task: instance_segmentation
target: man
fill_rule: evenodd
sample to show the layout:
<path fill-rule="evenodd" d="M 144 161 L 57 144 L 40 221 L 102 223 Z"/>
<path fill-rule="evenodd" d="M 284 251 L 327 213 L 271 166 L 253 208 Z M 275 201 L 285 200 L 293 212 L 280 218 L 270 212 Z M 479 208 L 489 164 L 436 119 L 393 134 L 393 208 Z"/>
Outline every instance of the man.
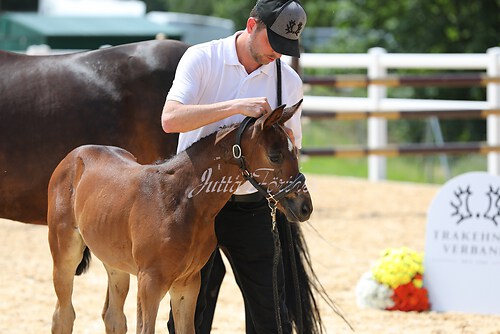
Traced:
<path fill-rule="evenodd" d="M 278 106 L 277 82 L 279 70 L 282 78 L 282 103 L 291 106 L 303 98 L 302 82 L 293 69 L 286 64 L 281 64 L 281 70 L 277 69 L 276 61 L 283 54 L 299 57 L 299 37 L 306 23 L 306 14 L 299 2 L 295 0 L 259 0 L 250 14 L 244 31 L 240 31 L 227 38 L 194 46 L 188 49 L 179 63 L 173 85 L 167 96 L 162 116 L 162 125 L 165 132 L 180 132 L 178 151 L 184 150 L 193 143 L 224 126 L 239 122 L 246 116 L 258 117 Z M 275 315 L 272 272 L 274 249 L 270 210 L 266 200 L 248 183 L 242 184 L 216 218 L 215 227 L 218 244 L 228 258 L 245 301 L 246 333 L 279 333 L 280 326 L 283 333 L 292 333 L 292 327 L 284 301 L 284 285 L 283 262 L 279 264 L 278 284 L 280 299 L 280 317 Z M 211 278 L 210 271 L 214 258 L 220 261 L 217 252 L 202 271 L 202 285 L 198 302 L 196 320 L 199 333 L 208 333 L 209 329 L 201 326 L 201 311 L 207 297 L 206 286 Z M 300 111 L 286 123 L 298 149 L 301 143 Z M 208 314 L 210 322 L 213 314 Z M 282 323 L 276 322 L 279 317 Z"/>

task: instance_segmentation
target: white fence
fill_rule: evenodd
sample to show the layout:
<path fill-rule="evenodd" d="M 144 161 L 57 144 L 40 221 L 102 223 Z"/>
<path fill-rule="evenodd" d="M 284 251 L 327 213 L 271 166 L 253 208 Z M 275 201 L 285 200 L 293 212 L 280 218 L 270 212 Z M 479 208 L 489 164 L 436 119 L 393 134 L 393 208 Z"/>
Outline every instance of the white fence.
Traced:
<path fill-rule="evenodd" d="M 368 78 L 375 79 L 387 77 L 388 69 L 409 69 L 474 70 L 485 71 L 487 77 L 500 78 L 500 47 L 495 47 L 487 50 L 486 54 L 391 54 L 380 48 L 371 48 L 367 54 L 326 54 L 308 53 L 302 54 L 299 63 L 300 69 L 311 68 L 350 69 L 366 69 Z M 309 110 L 332 112 L 341 111 L 377 112 L 392 111 L 437 110 L 500 109 L 500 83 L 498 80 L 487 84 L 487 101 L 425 100 L 419 99 L 404 99 L 388 98 L 385 85 L 378 84 L 368 84 L 367 97 L 360 98 L 305 96 L 303 108 L 305 113 Z M 368 117 L 368 141 L 367 145 L 371 150 L 387 146 L 387 120 L 380 117 Z M 386 158 L 380 155 L 370 154 L 368 158 L 369 179 L 373 181 L 381 180 L 386 178 Z M 491 146 L 500 146 L 500 116 L 492 114 L 487 116 L 487 144 Z M 489 173 L 500 175 L 500 152 L 489 152 L 487 157 Z"/>

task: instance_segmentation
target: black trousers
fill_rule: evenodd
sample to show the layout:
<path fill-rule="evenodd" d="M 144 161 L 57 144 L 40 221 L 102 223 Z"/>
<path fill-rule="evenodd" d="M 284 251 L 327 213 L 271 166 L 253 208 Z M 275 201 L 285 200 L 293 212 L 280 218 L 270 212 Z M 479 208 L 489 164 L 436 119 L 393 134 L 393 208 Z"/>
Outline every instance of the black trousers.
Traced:
<path fill-rule="evenodd" d="M 274 334 L 278 333 L 273 294 L 273 277 L 272 272 L 275 253 L 271 216 L 267 201 L 264 199 L 258 202 L 247 203 L 233 202 L 228 202 L 218 215 L 215 222 L 215 230 L 218 241 L 218 248 L 202 270 L 202 284 L 198 300 L 195 318 L 197 334 L 205 334 L 210 333 L 217 297 L 225 272 L 224 265 L 220 256 L 219 249 L 223 251 L 230 263 L 238 285 L 243 295 L 245 307 L 246 329 L 246 334 Z M 292 333 L 292 329 L 285 303 L 283 264 L 280 257 L 278 268 L 277 283 L 280 301 L 280 314 L 282 330 L 284 334 Z M 168 326 L 170 333 L 175 333 L 171 314 Z M 285 223 L 285 219 L 282 215 L 277 214 L 278 223 Z"/>

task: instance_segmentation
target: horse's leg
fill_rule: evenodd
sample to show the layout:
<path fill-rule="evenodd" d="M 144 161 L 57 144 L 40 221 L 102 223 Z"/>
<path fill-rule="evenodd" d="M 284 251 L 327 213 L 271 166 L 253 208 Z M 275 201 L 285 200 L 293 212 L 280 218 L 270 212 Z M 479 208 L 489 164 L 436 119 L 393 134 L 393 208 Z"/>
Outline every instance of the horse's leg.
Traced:
<path fill-rule="evenodd" d="M 189 334 L 195 334 L 195 314 L 196 304 L 200 288 L 201 280 L 201 276 L 199 272 L 179 281 L 175 281 L 169 291 L 171 298 L 172 312 L 173 314 L 176 333 Z"/>
<path fill-rule="evenodd" d="M 53 282 L 55 291 L 57 298 L 57 302 L 52 321 L 52 333 L 59 334 L 72 332 L 75 316 L 75 312 L 72 303 L 73 282 L 76 270 L 82 258 L 85 246 L 81 237 L 77 230 L 73 228 L 74 224 L 61 224 L 52 228 L 52 223 L 49 227 L 49 243 L 53 260 Z"/>
<path fill-rule="evenodd" d="M 117 270 L 106 265 L 104 265 L 106 269 L 108 277 L 108 285 L 105 304 L 103 310 L 102 315 L 105 325 L 106 333 L 126 333 L 127 331 L 126 317 L 123 311 L 125 301 L 129 290 L 130 274 Z"/>
<path fill-rule="evenodd" d="M 155 334 L 155 327 L 159 306 L 161 301 L 172 283 L 161 280 L 161 275 L 152 274 L 151 272 L 139 271 L 137 278 L 138 283 L 137 302 L 137 334 Z"/>

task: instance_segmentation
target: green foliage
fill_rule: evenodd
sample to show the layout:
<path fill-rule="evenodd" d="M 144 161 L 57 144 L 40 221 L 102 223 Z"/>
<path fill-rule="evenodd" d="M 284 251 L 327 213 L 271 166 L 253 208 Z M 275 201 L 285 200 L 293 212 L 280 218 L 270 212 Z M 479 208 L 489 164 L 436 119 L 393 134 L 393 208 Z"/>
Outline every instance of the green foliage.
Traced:
<path fill-rule="evenodd" d="M 377 46 L 385 48 L 390 52 L 408 53 L 413 52 L 434 53 L 457 52 L 484 52 L 487 48 L 499 45 L 500 17 L 500 0 L 472 1 L 440 0 L 431 0 L 427 1 L 415 0 L 384 1 L 380 0 L 303 0 L 302 4 L 308 14 L 307 27 L 334 27 L 336 31 L 331 41 L 324 51 L 335 52 L 365 52 L 368 48 Z M 243 28 L 251 8 L 255 5 L 255 0 L 208 0 L 204 1 L 194 0 L 145 0 L 148 10 L 164 10 L 217 16 L 234 20 L 236 28 Z"/>
<path fill-rule="evenodd" d="M 335 25 L 334 19 L 337 6 L 335 1 L 329 0 L 302 0 L 301 2 L 307 14 L 307 27 L 334 27 Z"/>
<path fill-rule="evenodd" d="M 498 32 L 500 31 L 500 0 L 476 1 L 435 0 L 431 1 L 407 0 L 391 1 L 371 0 L 337 0 L 334 21 L 334 26 L 340 29 L 349 31 L 356 36 L 362 36 L 372 31 L 378 31 L 378 36 L 367 42 L 366 47 L 378 46 L 386 48 L 390 52 L 398 52 L 409 53 L 413 52 L 434 53 L 459 52 L 484 52 L 488 48 L 499 44 Z M 365 52 L 366 49 L 349 51 L 352 52 Z M 336 45 L 334 40 L 331 45 Z"/>
<path fill-rule="evenodd" d="M 195 0 L 145 0 L 148 11 L 157 10 L 163 10 L 175 12 L 182 12 L 195 14 L 208 15 L 231 19 L 235 22 L 236 29 L 244 29 L 248 16 L 256 1 L 252 0 L 207 0 L 203 1 Z M 334 25 L 334 11 L 336 7 L 335 2 L 330 0 L 303 0 L 302 4 L 308 14 L 308 19 L 307 26 L 312 27 L 330 27 Z"/>
<path fill-rule="evenodd" d="M 220 17 L 232 19 L 235 23 L 236 30 L 244 29 L 250 12 L 255 5 L 255 1 L 243 1 L 223 0 L 219 0 L 214 2 L 214 15 Z"/>

